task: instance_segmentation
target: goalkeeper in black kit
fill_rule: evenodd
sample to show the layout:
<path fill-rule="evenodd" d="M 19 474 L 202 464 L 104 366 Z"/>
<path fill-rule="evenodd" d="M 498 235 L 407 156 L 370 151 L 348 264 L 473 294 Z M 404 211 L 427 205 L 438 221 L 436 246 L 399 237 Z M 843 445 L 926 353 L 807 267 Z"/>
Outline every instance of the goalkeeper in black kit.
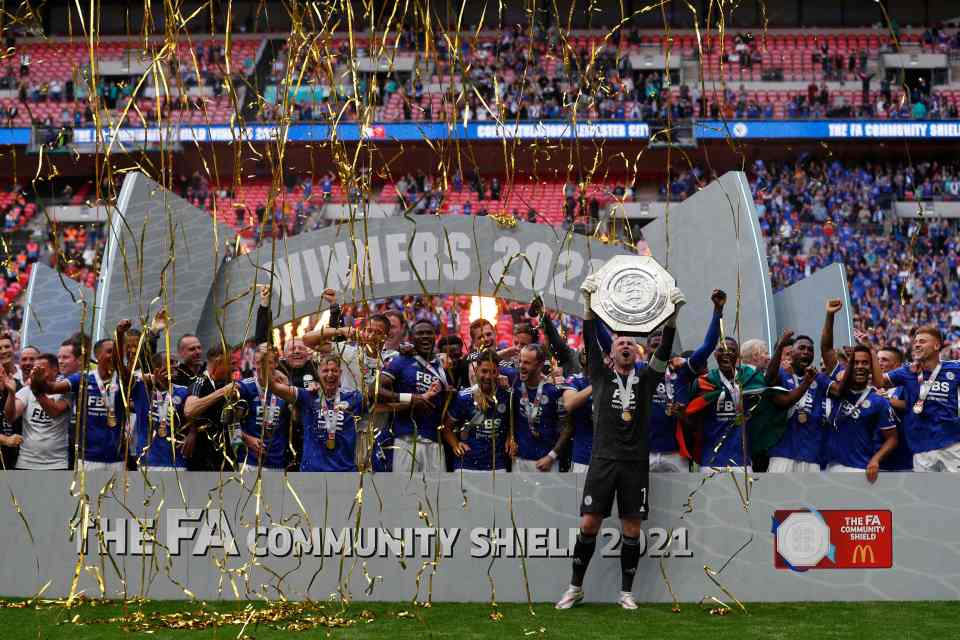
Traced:
<path fill-rule="evenodd" d="M 584 599 L 583 580 L 594 550 L 603 519 L 610 516 L 615 497 L 622 525 L 621 568 L 622 580 L 619 604 L 628 611 L 638 607 L 631 591 L 640 555 L 641 522 L 647 517 L 649 473 L 648 432 L 651 400 L 667 368 L 676 331 L 676 316 L 685 300 L 679 289 L 674 288 L 669 297 L 677 310 L 664 325 L 661 343 L 647 366 L 641 361 L 637 341 L 627 335 L 614 338 L 610 352 L 611 368 L 604 364 L 605 349 L 600 345 L 610 343 L 606 327 L 592 314 L 589 298 L 598 287 L 594 277 L 590 275 L 581 286 L 585 301 L 584 344 L 587 357 L 586 369 L 593 388 L 594 443 L 588 472 L 584 484 L 580 510 L 581 516 L 580 531 L 574 548 L 571 584 L 556 605 L 557 609 L 569 609 Z"/>

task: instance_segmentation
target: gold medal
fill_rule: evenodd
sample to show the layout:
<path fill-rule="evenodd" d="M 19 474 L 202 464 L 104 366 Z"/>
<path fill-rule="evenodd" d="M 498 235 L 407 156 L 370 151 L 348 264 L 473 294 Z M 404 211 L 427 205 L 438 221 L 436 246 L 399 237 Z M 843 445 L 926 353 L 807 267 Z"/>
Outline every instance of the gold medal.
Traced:
<path fill-rule="evenodd" d="M 924 405 L 923 401 L 919 400 L 914 404 L 913 408 L 913 412 L 918 415 L 922 413 L 924 406 Z"/>
<path fill-rule="evenodd" d="M 622 412 L 621 417 L 624 422 L 632 422 L 632 417 L 633 417 L 631 412 L 626 410 Z"/>
<path fill-rule="evenodd" d="M 160 422 L 157 429 L 157 435 L 162 438 L 166 438 L 167 434 L 166 422 Z"/>
<path fill-rule="evenodd" d="M 113 428 L 117 427 L 117 421 L 116 417 L 114 413 L 108 410 L 106 417 L 106 422 L 108 427 Z"/>
<path fill-rule="evenodd" d="M 335 436 L 333 432 L 329 432 L 326 444 L 327 450 L 332 450 L 336 448 Z"/>
<path fill-rule="evenodd" d="M 808 419 L 808 415 L 805 413 L 800 412 L 802 413 L 799 413 L 797 419 L 800 424 L 804 424 L 806 423 Z"/>

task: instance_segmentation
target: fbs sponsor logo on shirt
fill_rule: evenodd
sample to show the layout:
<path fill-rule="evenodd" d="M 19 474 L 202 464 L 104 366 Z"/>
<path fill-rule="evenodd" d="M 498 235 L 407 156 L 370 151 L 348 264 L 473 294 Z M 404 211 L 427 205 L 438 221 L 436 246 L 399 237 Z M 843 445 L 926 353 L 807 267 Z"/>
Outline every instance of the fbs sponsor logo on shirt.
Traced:
<path fill-rule="evenodd" d="M 811 508 L 796 510 L 776 510 L 772 520 L 772 532 L 774 536 L 774 563 L 776 568 L 802 572 L 811 569 L 874 569 L 891 568 L 893 564 L 893 545 L 892 514 L 891 510 L 816 510 Z"/>

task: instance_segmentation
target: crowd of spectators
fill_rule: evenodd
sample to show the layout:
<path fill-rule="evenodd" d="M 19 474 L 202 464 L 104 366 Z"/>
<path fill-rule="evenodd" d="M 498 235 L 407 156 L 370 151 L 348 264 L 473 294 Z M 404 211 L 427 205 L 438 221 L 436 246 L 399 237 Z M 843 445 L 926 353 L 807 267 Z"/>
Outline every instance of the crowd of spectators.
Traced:
<path fill-rule="evenodd" d="M 910 165 L 878 162 L 860 164 L 804 158 L 796 162 L 780 164 L 757 161 L 747 169 L 760 220 L 760 228 L 766 240 L 769 268 L 775 292 L 835 262 L 844 263 L 857 326 L 872 333 L 877 343 L 908 347 L 911 328 L 928 324 L 938 325 L 955 354 L 960 355 L 960 315 L 955 312 L 955 302 L 960 296 L 960 244 L 956 239 L 958 223 L 946 220 L 900 219 L 889 212 L 893 201 L 957 200 L 960 193 L 960 164 L 925 161 Z M 710 178 L 698 168 L 681 172 L 671 184 L 670 197 L 675 200 L 685 199 Z"/>
<path fill-rule="evenodd" d="M 890 212 L 894 201 L 960 200 L 960 164 L 924 161 L 911 164 L 874 162 L 856 163 L 802 156 L 795 163 L 756 162 L 747 169 L 765 240 L 773 288 L 777 291 L 837 261 L 845 264 L 857 324 L 873 333 L 878 342 L 905 346 L 911 328 L 924 324 L 938 324 L 951 345 L 960 353 L 960 315 L 952 307 L 960 295 L 960 248 L 957 241 L 957 223 L 943 220 L 899 219 Z M 317 180 L 294 180 L 285 187 L 285 197 L 275 198 L 272 217 L 263 204 L 252 213 L 238 208 L 237 224 L 257 226 L 258 236 L 292 234 L 330 224 L 318 213 L 336 189 L 334 176 L 328 173 Z M 447 190 L 475 192 L 478 208 L 451 206 L 445 209 L 441 180 L 422 171 L 401 176 L 395 186 L 398 201 L 413 214 L 482 215 L 500 199 L 501 180 L 471 173 L 465 182 L 459 173 L 450 177 Z M 69 275 L 92 287 L 103 246 L 102 234 L 71 227 L 61 230 L 61 263 Z M 48 264 L 53 260 L 52 242 L 43 253 L 34 241 L 16 251 L 5 266 L 3 289 L 6 305 L 14 301 L 23 290 L 27 269 L 43 254 Z M 697 167 L 673 174 L 662 194 L 675 201 L 686 199 L 713 177 Z M 439 324 L 457 332 L 461 320 L 447 299 L 437 298 L 424 301 L 394 301 L 394 306 L 415 308 L 415 313 L 433 313 Z M 201 172 L 178 178 L 179 192 L 201 207 L 217 195 L 228 200 L 233 194 L 226 190 L 215 194 Z M 587 215 L 575 184 L 562 185 L 566 208 Z M 617 198 L 629 199 L 632 189 L 618 186 Z M 564 325 L 576 336 L 576 319 L 563 319 Z M 513 216 L 538 220 L 538 213 L 517 212 Z M 8 324 L 16 325 L 16 304 L 7 317 Z"/>
<path fill-rule="evenodd" d="M 99 223 L 89 224 L 62 224 L 49 229 L 45 238 L 34 233 L 24 236 L 10 234 L 2 247 L 7 257 L 0 265 L 0 331 L 19 330 L 23 320 L 22 296 L 25 292 L 33 265 L 37 263 L 47 264 L 89 288 L 95 288 L 96 280 L 106 243 L 106 237 Z"/>

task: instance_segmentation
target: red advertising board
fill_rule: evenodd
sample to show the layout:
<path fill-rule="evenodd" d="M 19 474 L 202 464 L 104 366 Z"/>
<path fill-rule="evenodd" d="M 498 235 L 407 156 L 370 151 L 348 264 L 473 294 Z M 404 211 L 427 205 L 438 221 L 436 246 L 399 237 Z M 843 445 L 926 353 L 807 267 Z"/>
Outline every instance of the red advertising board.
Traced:
<path fill-rule="evenodd" d="M 810 569 L 872 569 L 891 568 L 893 564 L 893 545 L 892 514 L 891 510 L 831 510 L 796 509 L 775 511 L 773 518 L 774 550 L 774 563 L 777 568 L 804 571 Z"/>

